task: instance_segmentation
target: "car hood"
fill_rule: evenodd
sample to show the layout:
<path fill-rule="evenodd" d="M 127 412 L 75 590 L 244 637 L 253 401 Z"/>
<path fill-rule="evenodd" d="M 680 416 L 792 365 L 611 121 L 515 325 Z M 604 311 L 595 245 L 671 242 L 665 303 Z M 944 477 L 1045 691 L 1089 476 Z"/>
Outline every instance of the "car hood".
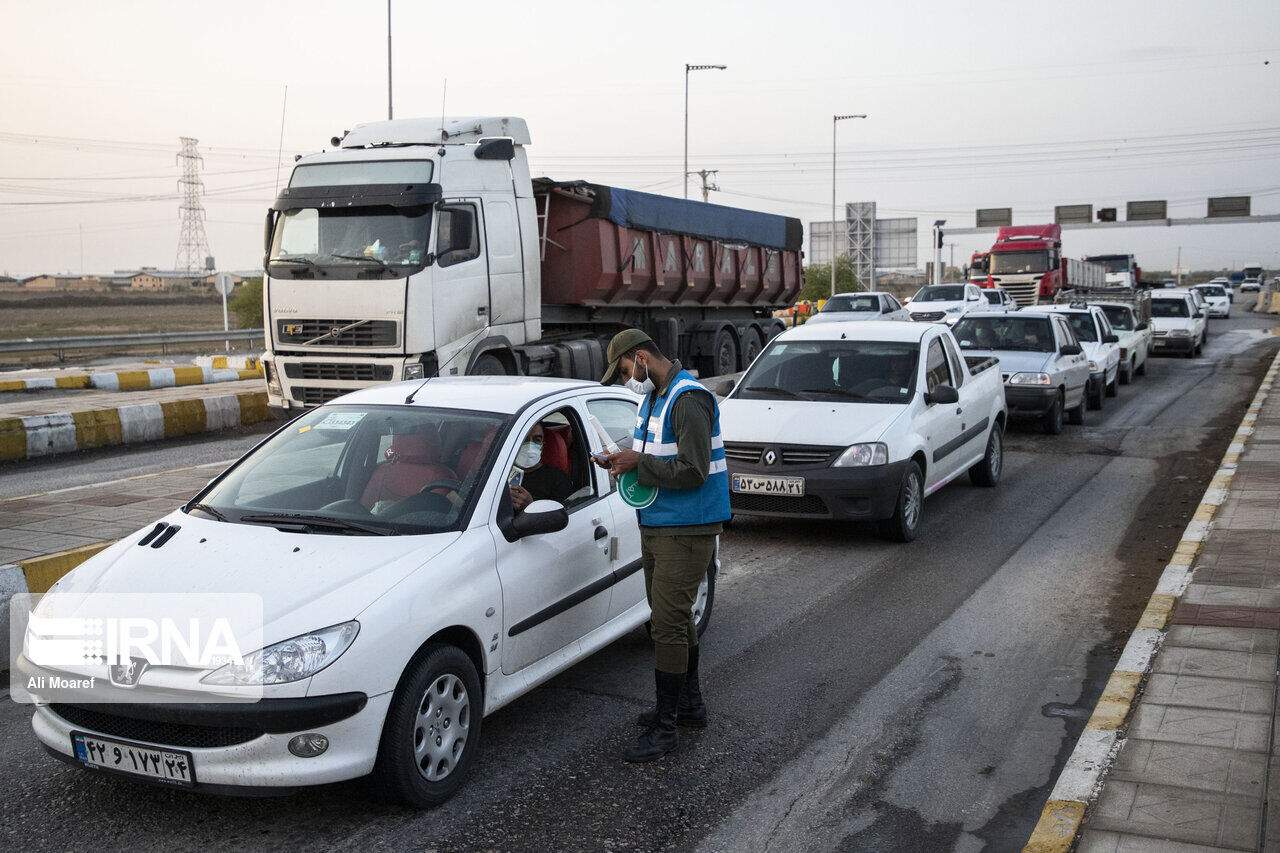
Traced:
<path fill-rule="evenodd" d="M 967 357 L 995 357 L 999 363 L 998 369 L 1002 376 L 1007 376 L 1014 373 L 1025 372 L 1037 373 L 1046 372 L 1053 354 L 1049 353 L 1014 350 L 988 350 L 965 348 L 962 353 Z"/>
<path fill-rule="evenodd" d="M 875 311 L 837 312 L 820 312 L 811 316 L 805 323 L 828 322 L 839 322 L 872 320 L 882 316 L 881 312 Z"/>
<path fill-rule="evenodd" d="M 254 593 L 263 597 L 264 641 L 271 643 L 353 618 L 395 584 L 443 551 L 461 535 L 456 532 L 414 536 L 352 536 L 285 533 L 268 526 L 216 522 L 175 511 L 162 520 L 182 529 L 159 548 L 136 544 L 153 526 L 129 536 L 77 567 L 56 586 L 57 593 Z"/>
<path fill-rule="evenodd" d="M 822 401 L 763 400 L 728 399 L 720 404 L 723 439 L 728 442 L 801 444 L 828 446 L 878 440 L 895 420 L 908 408 L 905 404 L 834 403 Z"/>

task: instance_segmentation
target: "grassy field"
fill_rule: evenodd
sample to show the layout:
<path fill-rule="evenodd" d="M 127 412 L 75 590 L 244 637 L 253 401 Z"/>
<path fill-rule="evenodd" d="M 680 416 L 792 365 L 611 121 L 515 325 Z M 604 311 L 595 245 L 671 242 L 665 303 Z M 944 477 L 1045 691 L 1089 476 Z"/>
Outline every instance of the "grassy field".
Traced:
<path fill-rule="evenodd" d="M 85 294 L 62 294 L 56 297 L 16 298 L 0 295 L 0 339 L 101 334 L 119 334 L 164 331 L 191 331 L 222 328 L 221 300 L 217 298 L 136 296 L 123 294 Z M 229 317 L 232 328 L 237 327 L 234 314 Z"/>

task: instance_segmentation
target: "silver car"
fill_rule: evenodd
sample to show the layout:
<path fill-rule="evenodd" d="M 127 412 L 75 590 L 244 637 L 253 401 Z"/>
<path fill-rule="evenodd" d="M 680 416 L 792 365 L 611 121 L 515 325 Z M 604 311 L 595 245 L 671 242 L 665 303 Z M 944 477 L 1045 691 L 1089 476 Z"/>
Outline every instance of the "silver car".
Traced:
<path fill-rule="evenodd" d="M 836 294 L 827 300 L 820 311 L 810 317 L 806 323 L 875 320 L 896 320 L 907 321 L 911 316 L 892 294 L 885 292 L 851 292 Z"/>

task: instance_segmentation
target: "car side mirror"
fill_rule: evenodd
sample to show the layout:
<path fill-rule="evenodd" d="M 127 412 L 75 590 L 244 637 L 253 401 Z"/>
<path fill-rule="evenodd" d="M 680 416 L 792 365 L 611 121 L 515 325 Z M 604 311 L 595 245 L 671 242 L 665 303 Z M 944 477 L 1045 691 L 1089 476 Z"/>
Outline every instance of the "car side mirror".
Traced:
<path fill-rule="evenodd" d="M 1119 337 L 1114 334 L 1107 334 L 1102 337 L 1102 343 L 1119 343 Z"/>
<path fill-rule="evenodd" d="M 1143 331 L 1149 328 L 1149 323 L 1143 322 L 1138 324 L 1135 328 L 1136 331 Z"/>
<path fill-rule="evenodd" d="M 568 511 L 562 504 L 551 500 L 535 500 L 521 512 L 517 513 L 512 520 L 511 525 L 518 538 L 534 535 L 557 532 L 566 528 L 568 523 Z"/>
<path fill-rule="evenodd" d="M 1083 352 L 1082 347 L 1078 344 L 1063 344 L 1059 349 L 1059 355 L 1066 356 L 1079 355 Z"/>
<path fill-rule="evenodd" d="M 1195 318 L 1202 318 L 1205 316 L 1204 315 L 1203 311 L 1197 310 L 1194 315 Z"/>
<path fill-rule="evenodd" d="M 931 392 L 927 392 L 924 396 L 925 405 L 942 404 L 953 404 L 959 402 L 959 395 L 957 389 L 950 385 L 944 384 L 938 386 Z"/>

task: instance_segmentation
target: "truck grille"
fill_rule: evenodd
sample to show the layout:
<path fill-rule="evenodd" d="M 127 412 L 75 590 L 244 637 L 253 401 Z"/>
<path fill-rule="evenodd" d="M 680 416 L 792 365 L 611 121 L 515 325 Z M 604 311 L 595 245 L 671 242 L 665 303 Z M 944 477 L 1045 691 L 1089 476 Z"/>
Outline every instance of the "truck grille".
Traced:
<path fill-rule="evenodd" d="M 823 500 L 815 495 L 791 496 L 750 494 L 730 493 L 731 509 L 747 512 L 756 512 L 781 515 L 807 515 L 828 516 L 829 512 Z"/>
<path fill-rule="evenodd" d="M 762 457 L 766 449 L 772 447 L 780 456 L 779 462 L 783 465 L 795 465 L 820 466 L 829 464 L 838 453 L 843 452 L 846 448 L 842 446 L 810 446 L 806 445 L 776 446 L 760 444 L 734 443 L 725 443 L 725 454 L 727 459 L 751 465 L 763 464 Z"/>
<path fill-rule="evenodd" d="M 1038 305 L 1039 282 L 1031 282 L 1003 284 L 999 286 L 1007 292 L 1019 308 Z"/>
<path fill-rule="evenodd" d="M 305 405 L 320 405 L 350 392 L 356 389 L 346 388 L 296 386 L 291 389 L 292 399 Z"/>
<path fill-rule="evenodd" d="M 396 321 L 384 320 L 322 319 L 282 319 L 277 321 L 277 333 L 281 344 L 302 344 L 314 340 L 317 346 L 392 347 L 398 343 L 398 325 Z M 341 328 L 345 331 L 334 333 Z"/>
<path fill-rule="evenodd" d="M 1167 336 L 1168 332 L 1167 330 L 1160 330 L 1158 329 L 1153 331 L 1154 337 L 1163 337 Z"/>
<path fill-rule="evenodd" d="M 144 720 L 109 712 L 110 705 L 100 705 L 94 708 L 63 704 L 51 704 L 48 709 L 73 726 L 105 735 L 162 746 L 189 748 L 217 748 L 245 743 L 262 736 L 263 730 L 247 727 L 211 726 Z"/>
<path fill-rule="evenodd" d="M 394 370 L 393 366 L 389 364 L 333 363 L 306 363 L 286 362 L 283 366 L 285 376 L 292 379 L 382 382 L 391 380 Z"/>
<path fill-rule="evenodd" d="M 911 314 L 912 320 L 922 322 L 934 322 L 945 318 L 945 312 L 921 312 Z"/>

